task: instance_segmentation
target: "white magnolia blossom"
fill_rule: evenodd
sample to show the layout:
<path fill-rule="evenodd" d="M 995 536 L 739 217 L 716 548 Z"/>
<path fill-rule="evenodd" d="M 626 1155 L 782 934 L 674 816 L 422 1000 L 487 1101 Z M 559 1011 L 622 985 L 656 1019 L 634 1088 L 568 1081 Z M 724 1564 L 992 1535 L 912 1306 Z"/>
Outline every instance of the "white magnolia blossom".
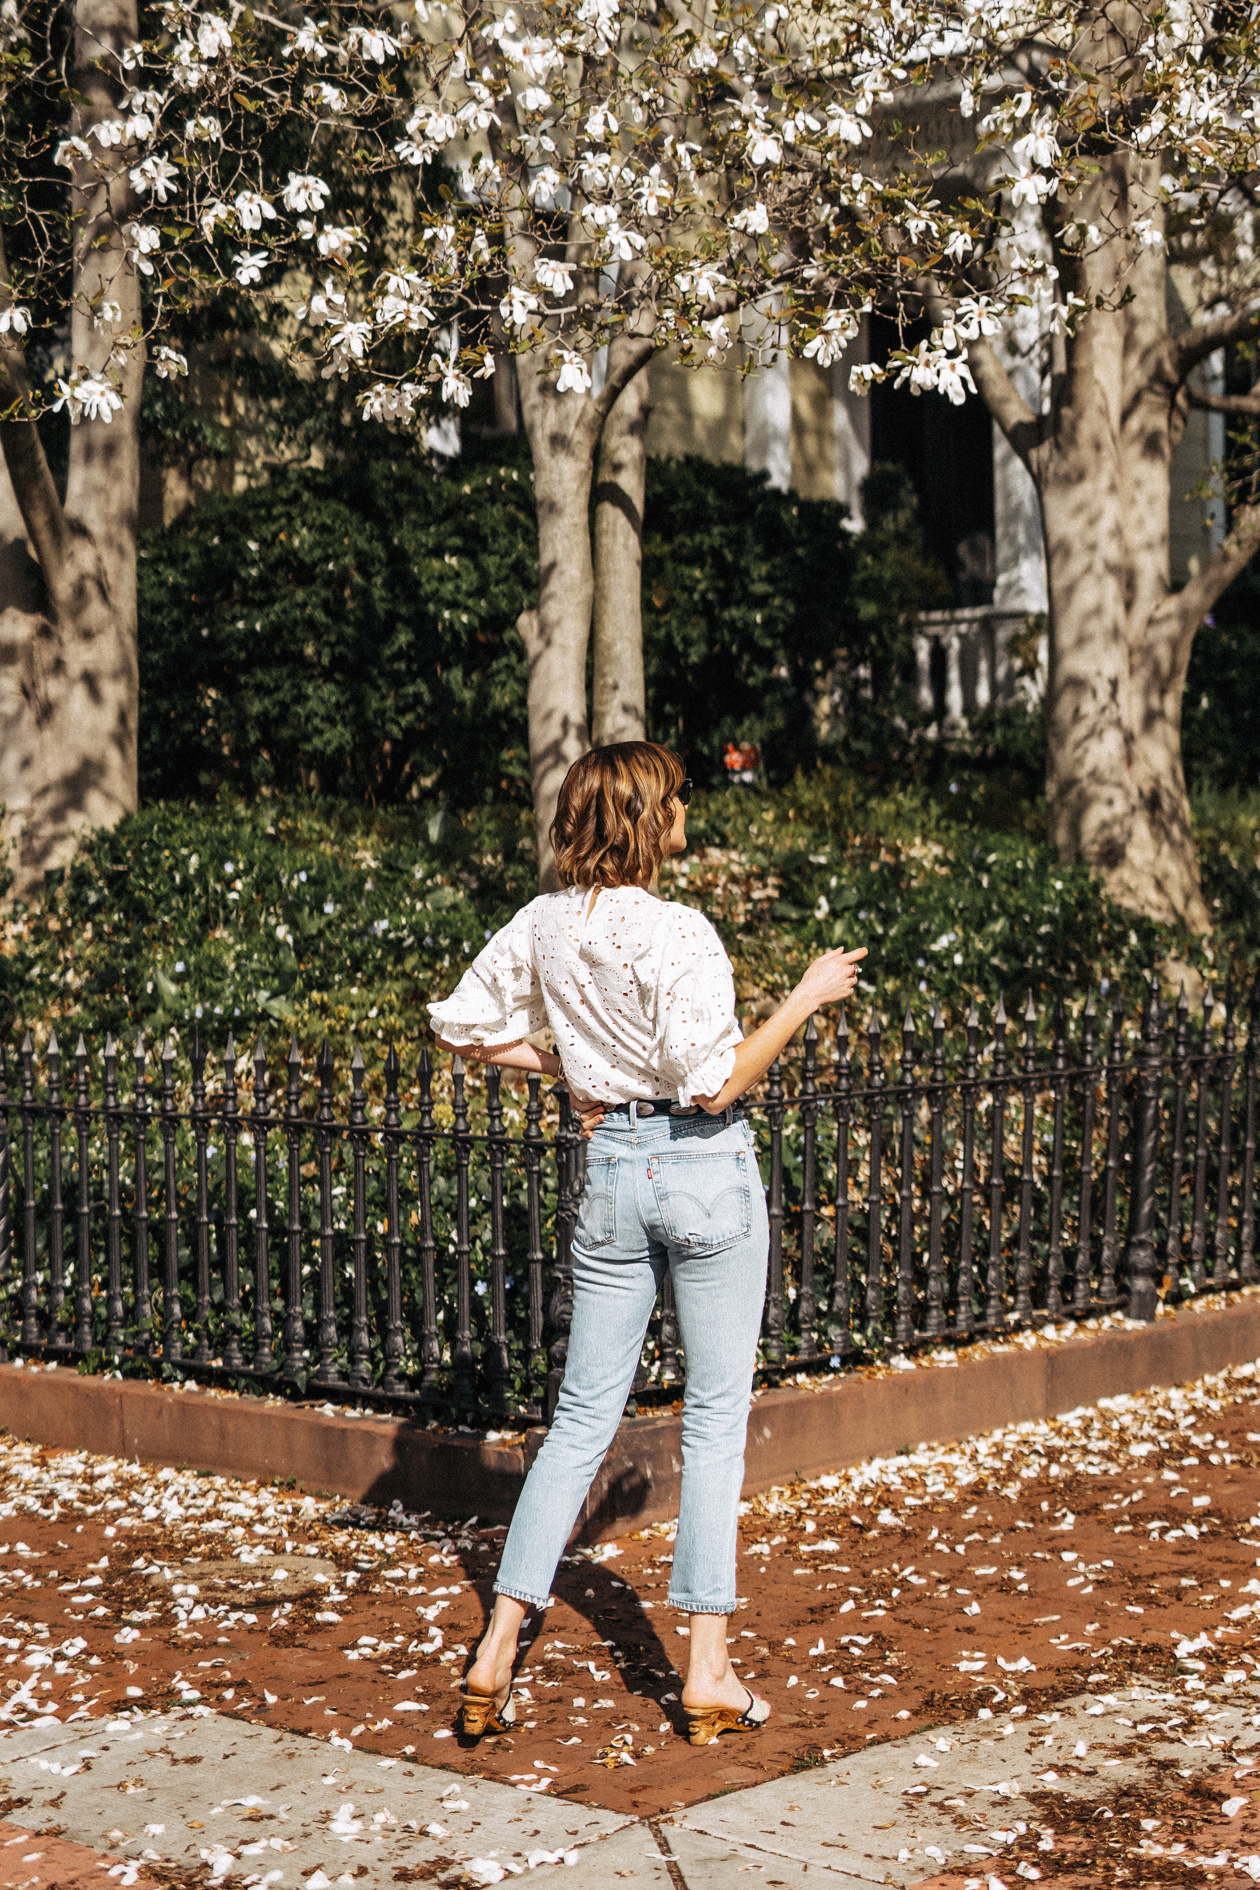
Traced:
<path fill-rule="evenodd" d="M 0 334 L 8 334 L 21 335 L 26 333 L 30 325 L 30 312 L 28 308 L 13 304 L 0 309 Z"/>
<path fill-rule="evenodd" d="M 735 213 L 731 220 L 733 228 L 750 235 L 763 235 L 769 230 L 769 214 L 764 204 L 758 202 Z"/>
<path fill-rule="evenodd" d="M 375 383 L 363 397 L 360 404 L 364 418 L 409 424 L 415 416 L 418 392 L 410 383 L 396 386 L 385 383 Z"/>
<path fill-rule="evenodd" d="M 348 28 L 345 37 L 345 44 L 359 53 L 360 58 L 381 64 L 398 53 L 401 43 L 378 26 L 364 26 L 356 25 Z"/>
<path fill-rule="evenodd" d="M 1140 218 L 1134 220 L 1129 227 L 1129 234 L 1145 248 L 1160 248 L 1164 242 L 1163 232 L 1148 218 Z"/>
<path fill-rule="evenodd" d="M 157 345 L 151 357 L 151 363 L 157 376 L 162 379 L 172 379 L 178 376 L 186 376 L 188 372 L 187 358 L 180 352 L 165 345 Z"/>
<path fill-rule="evenodd" d="M 299 305 L 296 311 L 298 319 L 308 321 L 313 327 L 320 327 L 333 320 L 339 319 L 346 306 L 346 295 L 335 286 L 331 278 L 326 278 L 321 288 L 312 291 L 305 303 Z"/>
<path fill-rule="evenodd" d="M 684 270 L 679 279 L 679 286 L 684 295 L 693 295 L 698 302 L 709 302 L 716 300 L 721 290 L 729 286 L 730 279 L 721 271 L 713 267 Z"/>
<path fill-rule="evenodd" d="M 506 325 L 522 328 L 528 324 L 531 316 L 539 307 L 539 299 L 515 283 L 499 304 L 499 313 Z"/>
<path fill-rule="evenodd" d="M 239 192 L 234 201 L 234 206 L 241 228 L 246 232 L 254 232 L 261 229 L 264 221 L 273 221 L 277 214 L 273 204 L 257 192 L 251 190 Z"/>
<path fill-rule="evenodd" d="M 231 31 L 226 21 L 214 14 L 203 14 L 199 20 L 196 37 L 197 49 L 204 60 L 213 61 L 223 54 L 230 53 L 232 45 Z"/>
<path fill-rule="evenodd" d="M 372 337 L 372 325 L 364 321 L 336 320 L 329 327 L 330 360 L 324 370 L 325 379 L 334 374 L 344 377 L 349 373 L 352 363 L 366 361 Z"/>
<path fill-rule="evenodd" d="M 829 368 L 839 360 L 859 331 L 859 319 L 852 311 L 832 311 L 825 319 L 819 331 L 803 348 L 804 357 L 815 359 L 820 367 Z"/>
<path fill-rule="evenodd" d="M 285 210 L 291 213 L 314 211 L 321 211 L 330 194 L 330 186 L 317 176 L 310 174 L 296 174 L 291 171 L 280 197 Z"/>
<path fill-rule="evenodd" d="M 77 426 L 84 418 L 111 423 L 114 413 L 121 410 L 123 403 L 121 396 L 111 382 L 77 367 L 68 378 L 58 378 L 55 383 L 56 397 L 52 405 L 54 411 L 67 410 L 72 424 Z"/>
<path fill-rule="evenodd" d="M 955 405 L 963 405 L 967 392 L 976 394 L 975 384 L 965 357 L 952 357 L 938 362 L 936 385 L 938 392 L 943 394 Z"/>
<path fill-rule="evenodd" d="M 315 232 L 315 244 L 320 257 L 345 264 L 349 262 L 355 250 L 366 247 L 362 234 L 358 229 L 352 226 L 326 226 Z"/>
<path fill-rule="evenodd" d="M 782 141 L 773 131 L 761 124 L 750 129 L 748 135 L 747 152 L 750 163 L 756 166 L 780 164 L 783 153 Z"/>
<path fill-rule="evenodd" d="M 231 221 L 233 213 L 230 206 L 218 199 L 211 199 L 202 205 L 198 218 L 199 224 L 203 234 L 208 240 L 212 238 L 215 230 L 220 223 L 227 223 Z"/>
<path fill-rule="evenodd" d="M 468 378 L 459 368 L 453 359 L 448 359 L 442 366 L 440 390 L 442 400 L 461 409 L 467 406 L 471 398 L 471 384 Z"/>
<path fill-rule="evenodd" d="M 561 351 L 561 365 L 557 380 L 557 388 L 560 393 L 572 392 L 583 393 L 589 391 L 592 385 L 591 375 L 582 357 L 573 350 L 566 349 Z"/>
<path fill-rule="evenodd" d="M 82 138 L 75 136 L 63 140 L 57 145 L 53 160 L 55 165 L 73 170 L 75 159 L 91 160 L 93 154 L 90 145 Z"/>
<path fill-rule="evenodd" d="M 558 297 L 567 297 L 573 293 L 574 279 L 572 268 L 566 263 L 543 257 L 535 262 L 534 272 L 537 283 L 547 292 Z"/>
<path fill-rule="evenodd" d="M 1016 207 L 1024 203 L 1036 207 L 1045 201 L 1055 190 L 1055 180 L 1050 176 L 1027 167 L 1015 178 L 1011 191 L 1011 202 Z"/>
<path fill-rule="evenodd" d="M 154 154 L 144 159 L 141 164 L 129 170 L 129 179 L 136 193 L 143 196 L 151 191 L 162 204 L 175 195 L 176 187 L 180 180 L 178 172 L 165 154 Z"/>
<path fill-rule="evenodd" d="M 161 322 L 158 305 L 225 278 L 269 296 L 285 281 L 313 283 L 299 310 L 312 356 L 338 377 L 362 377 L 362 411 L 401 425 L 434 400 L 462 408 L 499 349 L 539 350 L 561 392 L 591 394 L 590 365 L 614 337 L 632 334 L 688 364 L 723 359 L 755 313 L 774 311 L 775 346 L 830 369 L 853 340 L 860 307 L 895 313 L 928 282 L 934 325 L 931 340 L 849 368 L 857 389 L 885 378 L 959 402 L 974 390 L 966 353 L 1030 310 L 1040 334 L 1074 331 L 1098 300 L 1090 269 L 1119 268 L 1102 301 L 1119 303 L 1143 256 L 1198 232 L 1226 299 L 1260 291 L 1260 251 L 1249 192 L 1260 163 L 1260 77 L 1234 49 L 1207 0 L 1182 0 L 1132 16 L 1133 54 L 1090 42 L 1098 73 L 1081 61 L 1085 0 L 896 0 L 888 7 L 838 0 L 812 15 L 809 34 L 777 3 L 752 16 L 730 0 L 662 22 L 635 0 L 557 0 L 541 14 L 500 0 L 471 0 L 457 15 L 424 0 L 383 13 L 367 0 L 287 16 L 161 0 L 151 37 L 121 50 L 124 85 L 108 111 L 66 127 L 53 156 L 81 188 L 124 169 L 143 211 L 123 230 L 129 264 L 157 287 L 141 324 Z M 895 130 L 903 102 L 912 128 L 922 99 L 956 116 L 968 185 L 939 194 L 921 135 Z M 1124 211 L 1100 211 L 1090 178 L 1103 148 L 1141 157 L 1143 181 Z M 360 225 L 327 220 L 334 178 L 348 159 L 363 185 Z M 59 397 L 99 416 L 109 403 L 80 372 Z M 190 238 L 163 243 L 150 207 L 159 203 Z M 268 154 L 282 128 L 288 160 L 279 172 Z"/>

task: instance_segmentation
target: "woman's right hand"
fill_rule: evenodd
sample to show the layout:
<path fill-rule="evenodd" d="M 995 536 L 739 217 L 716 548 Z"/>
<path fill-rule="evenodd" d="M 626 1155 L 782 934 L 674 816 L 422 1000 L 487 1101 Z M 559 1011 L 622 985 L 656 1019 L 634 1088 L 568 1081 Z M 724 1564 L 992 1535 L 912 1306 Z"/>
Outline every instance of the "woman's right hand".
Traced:
<path fill-rule="evenodd" d="M 836 949 L 821 956 L 812 962 L 796 987 L 796 995 L 806 1002 L 811 1012 L 823 1005 L 846 1001 L 857 987 L 859 962 L 867 955 L 867 947 L 848 950 Z"/>

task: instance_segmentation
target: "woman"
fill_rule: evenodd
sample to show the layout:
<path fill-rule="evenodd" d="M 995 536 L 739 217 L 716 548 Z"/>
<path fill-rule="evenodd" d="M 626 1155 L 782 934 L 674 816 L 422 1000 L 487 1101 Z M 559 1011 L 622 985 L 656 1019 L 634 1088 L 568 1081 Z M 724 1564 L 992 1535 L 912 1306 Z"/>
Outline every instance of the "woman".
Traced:
<path fill-rule="evenodd" d="M 690 784 L 676 755 L 656 743 L 634 742 L 593 750 L 573 765 L 561 788 L 552 836 L 561 891 L 536 898 L 488 943 L 449 1000 L 430 1006 L 441 1047 L 469 1058 L 564 1078 L 590 1141 L 584 1194 L 572 1244 L 574 1303 L 564 1380 L 552 1425 L 520 1495 L 495 1583 L 496 1602 L 462 1693 L 464 1732 L 499 1731 L 514 1721 L 511 1673 L 526 1612 L 545 1607 L 557 1563 L 624 1410 L 657 1294 L 670 1269 L 686 1361 L 682 1487 L 669 1602 L 689 1616 L 688 1670 L 681 1700 L 693 1745 L 763 1724 L 771 1709 L 739 1683 L 726 1656 L 726 1620 L 735 1607 L 736 1531 L 748 1410 L 766 1279 L 768 1223 L 750 1127 L 733 1108 L 817 1008 L 850 996 L 864 950 L 831 952 L 815 961 L 778 1012 L 744 1040 L 736 1022 L 731 965 L 712 925 L 692 908 L 663 902 L 649 890 L 664 857 L 683 852 Z M 549 1024 L 557 1044 L 555 1056 L 523 1041 Z"/>

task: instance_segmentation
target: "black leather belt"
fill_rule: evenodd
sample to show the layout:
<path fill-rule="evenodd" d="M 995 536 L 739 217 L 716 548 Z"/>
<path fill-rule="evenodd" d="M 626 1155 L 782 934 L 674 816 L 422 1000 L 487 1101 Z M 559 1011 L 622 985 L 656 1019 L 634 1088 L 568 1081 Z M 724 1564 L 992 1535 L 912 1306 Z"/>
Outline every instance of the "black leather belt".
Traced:
<path fill-rule="evenodd" d="M 632 1120 L 659 1115 L 670 1115 L 687 1118 L 694 1117 L 703 1113 L 698 1103 L 685 1106 L 672 1099 L 650 1099 L 643 1101 L 637 1100 L 633 1102 L 605 1106 L 605 1114 L 620 1113 L 630 1115 Z M 744 1112 L 733 1104 L 723 1111 L 720 1118 L 728 1126 Z"/>

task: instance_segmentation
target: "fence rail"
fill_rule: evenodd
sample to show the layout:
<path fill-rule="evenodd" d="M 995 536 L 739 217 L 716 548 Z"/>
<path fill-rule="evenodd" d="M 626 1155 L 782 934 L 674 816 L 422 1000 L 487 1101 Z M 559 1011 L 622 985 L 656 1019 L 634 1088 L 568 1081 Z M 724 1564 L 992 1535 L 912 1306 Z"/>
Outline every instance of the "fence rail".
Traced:
<path fill-rule="evenodd" d="M 196 1035 L 185 1069 L 171 1040 L 154 1060 L 140 1039 L 123 1062 L 112 1039 L 94 1059 L 81 1038 L 68 1070 L 54 1035 L 38 1059 L 29 1033 L 15 1056 L 0 1049 L 0 1354 L 77 1358 L 96 1369 L 157 1366 L 328 1398 L 353 1397 L 463 1419 L 546 1419 L 562 1382 L 572 1299 L 572 1245 L 586 1158 L 566 1093 L 529 1076 L 522 1091 L 492 1068 L 467 1073 L 457 1058 L 437 1073 L 427 1050 L 406 1089 L 392 1048 L 370 1096 L 359 1050 L 343 1095 L 327 1044 L 315 1058 L 313 1092 L 296 1042 L 279 1077 L 261 1040 L 244 1068 L 232 1040 L 213 1066 Z M 1136 1021 L 1114 995 L 1101 1024 L 1092 999 L 1042 1018 L 1030 999 L 1015 1032 L 1000 1002 L 985 1033 L 975 1006 L 951 1039 L 938 1009 L 920 1034 L 909 1012 L 891 1053 L 874 1014 L 857 1052 L 844 1014 L 823 1058 L 812 1019 L 801 1051 L 748 1100 L 768 1195 L 771 1261 L 760 1357 L 764 1376 L 1114 1308 L 1150 1320 L 1158 1301 L 1255 1281 L 1255 1155 L 1260 996 L 1253 992 L 1241 1045 L 1233 994 L 1165 1011 L 1153 986 Z M 668 1282 L 645 1348 L 637 1388 L 678 1387 L 686 1372 Z"/>

